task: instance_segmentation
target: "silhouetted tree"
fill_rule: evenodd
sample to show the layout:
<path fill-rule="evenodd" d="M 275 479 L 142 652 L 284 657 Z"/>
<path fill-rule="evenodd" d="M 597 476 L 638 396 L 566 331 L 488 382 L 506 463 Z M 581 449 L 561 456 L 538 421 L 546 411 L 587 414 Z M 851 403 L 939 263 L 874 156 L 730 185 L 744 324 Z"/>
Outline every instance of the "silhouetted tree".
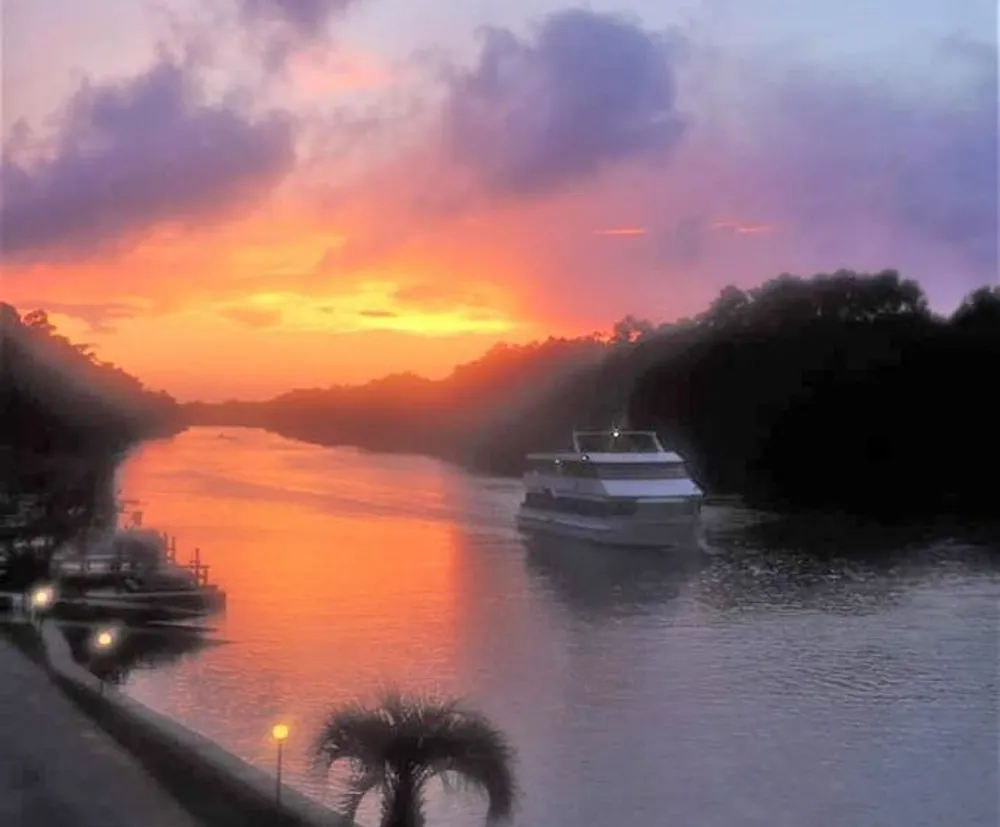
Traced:
<path fill-rule="evenodd" d="M 353 705 L 334 713 L 323 728 L 316 745 L 316 758 L 327 769 L 341 761 L 351 764 L 353 775 L 344 806 L 348 817 L 353 819 L 364 797 L 374 790 L 382 795 L 382 827 L 423 827 L 425 820 L 423 809 L 426 784 L 435 777 L 453 778 L 484 792 L 489 802 L 487 820 L 491 823 L 507 820 L 513 811 L 515 788 L 512 767 L 512 752 L 505 739 L 483 716 L 463 709 L 454 702 L 442 703 L 389 694 L 374 708 Z"/>
<path fill-rule="evenodd" d="M 631 315 L 627 315 L 613 326 L 611 339 L 613 344 L 633 344 L 655 332 L 655 327 L 649 320 L 639 319 Z"/>
<path fill-rule="evenodd" d="M 992 332 L 996 335 L 1000 328 L 1000 286 L 991 286 L 978 289 L 968 295 L 952 315 L 951 322 L 957 329 L 985 334 Z"/>
<path fill-rule="evenodd" d="M 703 483 L 713 492 L 739 494 L 761 504 L 791 508 L 836 508 L 881 515 L 948 512 L 987 513 L 992 509 L 977 477 L 999 460 L 996 440 L 989 437 L 1000 411 L 986 377 L 1000 375 L 1000 328 L 970 320 L 990 318 L 991 296 L 968 300 L 951 324 L 932 316 L 919 286 L 889 270 L 872 277 L 846 272 L 806 280 L 784 276 L 740 296 L 730 287 L 703 317 L 704 333 L 685 353 L 668 356 L 638 380 L 632 400 L 633 417 L 669 435 L 688 454 Z"/>
<path fill-rule="evenodd" d="M 8 578 L 28 581 L 45 573 L 52 550 L 60 543 L 74 537 L 96 521 L 113 519 L 113 473 L 124 449 L 145 437 L 176 431 L 180 426 L 179 408 L 169 395 L 148 393 L 135 378 L 117 368 L 99 364 L 87 346 L 74 344 L 59 334 L 43 310 L 32 311 L 21 318 L 12 306 L 0 304 L 0 378 L 0 501 L 9 518 L 0 535 L 0 545 L 7 546 Z"/>
<path fill-rule="evenodd" d="M 628 315 L 607 335 L 498 347 L 439 381 L 397 376 L 355 388 L 296 391 L 266 403 L 188 408 L 201 421 L 264 426 L 286 435 L 327 444 L 355 444 L 369 449 L 431 454 L 491 473 L 520 474 L 527 452 L 566 447 L 573 428 L 607 427 L 626 410 L 635 426 L 654 428 L 687 459 L 708 492 L 740 495 L 757 504 L 787 508 L 843 508 L 875 514 L 952 511 L 971 514 L 994 510 L 977 475 L 989 477 L 1000 464 L 995 428 L 1000 416 L 993 387 L 1000 372 L 1000 290 L 988 287 L 970 294 L 949 320 L 935 317 L 919 284 L 890 269 L 871 275 L 844 270 L 804 279 L 785 274 L 748 290 L 727 286 L 700 316 L 657 327 Z"/>

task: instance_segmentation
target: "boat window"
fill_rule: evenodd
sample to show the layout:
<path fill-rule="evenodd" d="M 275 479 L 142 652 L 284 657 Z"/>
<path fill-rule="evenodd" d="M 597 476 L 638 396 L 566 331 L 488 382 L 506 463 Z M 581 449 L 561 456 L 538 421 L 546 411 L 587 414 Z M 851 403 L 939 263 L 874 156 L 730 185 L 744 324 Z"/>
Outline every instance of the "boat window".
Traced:
<path fill-rule="evenodd" d="M 597 470 L 595 464 L 588 461 L 568 461 L 563 463 L 564 473 L 570 476 L 581 478 L 597 478 Z"/>
<path fill-rule="evenodd" d="M 631 499 L 611 500 L 597 500 L 569 497 L 555 497 L 547 492 L 529 492 L 525 494 L 524 505 L 528 507 L 555 512 L 576 514 L 584 516 L 630 516 L 636 513 L 637 505 L 636 501 Z"/>
<path fill-rule="evenodd" d="M 683 462 L 670 462 L 666 463 L 602 463 L 596 464 L 599 477 L 603 479 L 687 479 L 689 475 L 686 466 Z"/>

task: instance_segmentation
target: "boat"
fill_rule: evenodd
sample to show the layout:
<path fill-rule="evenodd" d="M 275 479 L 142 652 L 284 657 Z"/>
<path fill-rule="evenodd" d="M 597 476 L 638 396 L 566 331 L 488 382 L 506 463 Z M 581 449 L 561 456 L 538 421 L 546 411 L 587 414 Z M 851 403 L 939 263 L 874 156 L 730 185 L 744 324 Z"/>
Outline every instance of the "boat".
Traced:
<path fill-rule="evenodd" d="M 168 547 L 165 537 L 157 532 L 133 526 L 115 531 L 108 537 L 91 544 L 69 544 L 54 553 L 50 568 L 50 575 L 59 596 L 55 607 L 61 617 L 68 619 L 119 619 L 137 623 L 198 618 L 220 611 L 225 607 L 225 593 L 217 586 L 208 582 L 208 567 L 202 564 L 197 549 L 193 562 L 183 566 L 174 561 L 172 547 Z"/>
<path fill-rule="evenodd" d="M 614 428 L 606 431 L 573 431 L 571 451 L 528 454 L 528 467 L 524 475 L 525 495 L 517 516 L 518 527 L 526 533 L 557 534 L 609 545 L 652 547 L 688 546 L 696 535 L 703 493 L 690 476 L 685 461 L 679 454 L 665 449 L 656 433 Z"/>

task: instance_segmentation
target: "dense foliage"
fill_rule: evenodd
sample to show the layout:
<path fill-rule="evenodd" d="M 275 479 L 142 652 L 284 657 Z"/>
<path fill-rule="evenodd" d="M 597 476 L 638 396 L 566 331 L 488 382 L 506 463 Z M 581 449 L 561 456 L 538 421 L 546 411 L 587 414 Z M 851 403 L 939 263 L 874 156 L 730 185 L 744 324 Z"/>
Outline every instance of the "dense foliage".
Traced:
<path fill-rule="evenodd" d="M 665 345 L 664 358 L 638 379 L 630 404 L 634 421 L 664 431 L 691 458 L 709 491 L 737 493 L 753 501 L 790 508 L 838 509 L 889 517 L 941 513 L 996 514 L 995 498 L 989 482 L 1000 462 L 1000 401 L 996 393 L 1000 375 L 1000 289 L 983 289 L 971 294 L 949 320 L 932 316 L 920 288 L 890 272 L 866 279 L 849 272 L 803 280 L 783 276 L 747 293 L 729 287 L 698 322 L 704 332 L 679 351 Z"/>
<path fill-rule="evenodd" d="M 463 708 L 457 703 L 405 697 L 391 692 L 372 708 L 354 704 L 333 712 L 319 734 L 315 748 L 317 763 L 328 771 L 340 762 L 350 764 L 353 771 L 344 802 L 345 815 L 353 821 L 364 798 L 371 792 L 381 796 L 381 827 L 425 827 L 424 805 L 429 783 L 435 779 L 456 782 L 483 793 L 488 801 L 487 824 L 509 821 L 514 806 L 516 792 L 513 771 L 513 752 L 503 734 L 482 715 Z"/>
<path fill-rule="evenodd" d="M 654 428 L 690 460 L 701 482 L 711 493 L 740 495 L 755 503 L 793 507 L 840 508 L 876 514 L 942 512 L 993 513 L 987 480 L 1000 463 L 1000 408 L 995 393 L 1000 371 L 1000 288 L 984 288 L 970 294 L 950 319 L 932 315 L 920 286 L 889 271 L 870 276 L 846 271 L 805 279 L 784 275 L 749 291 L 728 286 L 702 315 L 660 327 L 629 317 L 616 325 L 612 335 L 498 348 L 439 382 L 403 374 L 358 387 L 295 391 L 268 402 L 189 407 L 193 422 L 263 426 L 280 433 L 325 444 L 349 444 L 376 450 L 433 454 L 491 473 L 520 473 L 526 452 L 566 446 L 573 427 L 606 427 L 627 413 L 633 425 Z"/>
<path fill-rule="evenodd" d="M 136 379 L 115 366 L 98 361 L 87 346 L 74 344 L 58 333 L 42 310 L 20 316 L 12 306 L 0 304 L 0 554 L 7 579 L 30 579 L 52 547 L 112 513 L 114 508 L 114 470 L 124 450 L 143 438 L 170 433 L 181 428 L 178 404 L 166 394 L 150 392 Z M 30 545 L 41 543 L 41 550 Z"/>

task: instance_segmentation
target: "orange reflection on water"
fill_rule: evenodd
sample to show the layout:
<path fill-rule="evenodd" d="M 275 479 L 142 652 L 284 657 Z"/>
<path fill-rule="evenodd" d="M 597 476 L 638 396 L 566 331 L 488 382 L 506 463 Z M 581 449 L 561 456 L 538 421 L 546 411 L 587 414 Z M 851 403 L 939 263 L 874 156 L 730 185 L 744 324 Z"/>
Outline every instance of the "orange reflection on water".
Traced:
<path fill-rule="evenodd" d="M 256 431 L 196 429 L 167 442 L 144 445 L 122 466 L 119 481 L 125 497 L 140 500 L 144 524 L 174 534 L 182 562 L 198 547 L 210 577 L 228 593 L 228 609 L 218 620 L 220 636 L 233 643 L 199 659 L 189 685 L 174 687 L 170 701 L 152 696 L 160 684 L 137 675 L 133 691 L 159 709 L 170 705 L 209 735 L 224 707 L 235 703 L 266 710 L 272 720 L 283 720 L 300 732 L 315 732 L 319 717 L 331 706 L 389 684 L 422 689 L 438 688 L 455 651 L 454 534 L 449 521 L 428 519 L 445 500 L 440 465 L 388 457 L 360 457 L 349 451 L 324 451 Z M 273 747 L 261 733 L 258 753 L 243 756 L 254 761 Z M 241 441 L 238 450 L 226 450 L 229 437 Z"/>

